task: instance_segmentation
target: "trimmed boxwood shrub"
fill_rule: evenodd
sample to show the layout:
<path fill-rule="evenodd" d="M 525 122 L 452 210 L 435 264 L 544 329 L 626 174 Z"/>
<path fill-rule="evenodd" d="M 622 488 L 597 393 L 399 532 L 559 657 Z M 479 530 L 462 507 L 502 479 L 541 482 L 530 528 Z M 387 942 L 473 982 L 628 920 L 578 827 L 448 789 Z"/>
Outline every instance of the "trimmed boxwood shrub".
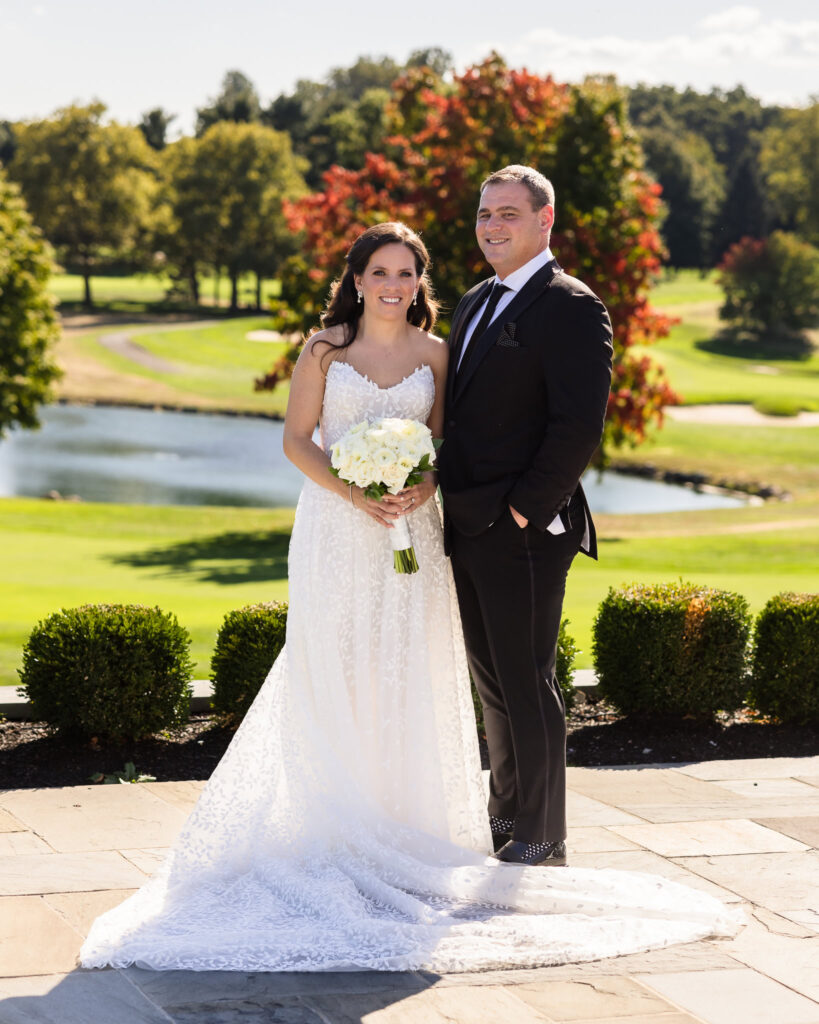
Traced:
<path fill-rule="evenodd" d="M 278 602 L 267 602 L 247 606 L 227 613 L 219 631 L 211 661 L 211 678 L 213 685 L 212 707 L 216 713 L 239 724 L 255 698 L 285 642 L 288 604 Z"/>
<path fill-rule="evenodd" d="M 19 692 L 30 700 L 34 715 L 70 737 L 136 739 L 185 723 L 189 714 L 193 663 L 189 656 L 190 636 L 173 615 L 153 606 L 99 604 L 61 610 L 36 624 L 24 648 Z"/>
<path fill-rule="evenodd" d="M 571 711 L 575 703 L 577 691 L 572 682 L 574 674 L 574 663 L 577 651 L 576 644 L 573 638 L 568 633 L 566 628 L 569 623 L 569 619 L 565 619 L 561 622 L 558 639 L 556 663 L 556 675 L 562 691 L 567 713 Z M 472 695 L 479 734 L 484 735 L 483 707 L 473 681 L 472 686 Z"/>
<path fill-rule="evenodd" d="M 668 584 L 633 584 L 611 589 L 599 607 L 593 628 L 593 652 L 600 693 L 625 714 L 642 715 L 713 717 L 717 711 L 734 711 L 742 704 L 747 687 L 747 648 L 751 622 L 746 599 L 737 594 L 681 582 Z"/>
<path fill-rule="evenodd" d="M 770 599 L 756 619 L 752 661 L 752 673 L 749 702 L 757 709 L 787 722 L 802 723 L 819 723 L 819 594 L 781 593 Z"/>

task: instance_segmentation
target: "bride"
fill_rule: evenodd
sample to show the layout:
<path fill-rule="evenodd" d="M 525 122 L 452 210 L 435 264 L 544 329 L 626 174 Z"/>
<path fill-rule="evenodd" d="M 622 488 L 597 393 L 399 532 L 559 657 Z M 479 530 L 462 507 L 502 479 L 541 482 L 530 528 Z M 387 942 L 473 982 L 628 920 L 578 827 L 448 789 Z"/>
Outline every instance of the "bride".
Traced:
<path fill-rule="evenodd" d="M 290 598 L 286 645 L 161 868 L 136 894 L 95 921 L 80 954 L 83 967 L 138 965 L 158 969 L 284 971 L 425 969 L 446 972 L 584 961 L 735 931 L 735 917 L 712 897 L 653 876 L 618 871 L 513 865 L 493 860 L 469 681 L 451 573 L 444 555 L 434 478 L 376 503 L 329 473 L 329 447 L 351 427 L 366 418 L 392 416 L 425 421 L 440 438 L 448 348 L 429 332 L 437 314 L 427 275 L 429 258 L 421 239 L 401 223 L 370 227 L 353 244 L 323 320 L 324 329 L 310 336 L 295 368 L 285 426 L 285 453 L 307 476 L 296 514 L 289 555 Z M 421 570 L 411 576 L 394 573 L 389 530 L 406 515 Z M 320 445 L 311 439 L 318 422 Z"/>

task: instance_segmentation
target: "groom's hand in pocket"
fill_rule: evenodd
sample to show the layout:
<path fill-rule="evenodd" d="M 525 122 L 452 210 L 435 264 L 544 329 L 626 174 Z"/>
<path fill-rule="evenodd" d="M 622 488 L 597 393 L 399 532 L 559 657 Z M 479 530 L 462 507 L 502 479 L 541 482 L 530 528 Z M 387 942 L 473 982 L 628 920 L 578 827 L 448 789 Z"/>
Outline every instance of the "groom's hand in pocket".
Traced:
<path fill-rule="evenodd" d="M 509 505 L 510 512 L 518 527 L 522 529 L 528 525 L 528 519 L 518 512 L 513 506 Z"/>

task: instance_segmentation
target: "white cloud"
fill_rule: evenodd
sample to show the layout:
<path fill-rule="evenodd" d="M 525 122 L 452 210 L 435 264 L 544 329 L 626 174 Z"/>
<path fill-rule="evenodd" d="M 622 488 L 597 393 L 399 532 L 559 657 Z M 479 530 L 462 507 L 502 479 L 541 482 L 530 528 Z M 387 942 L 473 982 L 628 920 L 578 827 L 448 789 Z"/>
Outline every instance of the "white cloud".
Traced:
<path fill-rule="evenodd" d="M 763 17 L 761 13 L 757 8 L 739 5 L 703 18 L 698 24 L 698 27 L 706 31 L 741 31 L 757 25 Z"/>
<path fill-rule="evenodd" d="M 538 72 L 549 72 L 565 80 L 576 80 L 593 73 L 612 73 L 625 82 L 668 82 L 691 84 L 700 89 L 744 83 L 749 90 L 773 102 L 789 96 L 789 102 L 804 102 L 819 87 L 819 19 L 787 20 L 762 14 L 754 7 L 736 6 L 705 18 L 686 32 L 643 40 L 635 35 L 574 36 L 549 28 L 535 28 L 501 51 L 512 63 L 524 63 Z"/>

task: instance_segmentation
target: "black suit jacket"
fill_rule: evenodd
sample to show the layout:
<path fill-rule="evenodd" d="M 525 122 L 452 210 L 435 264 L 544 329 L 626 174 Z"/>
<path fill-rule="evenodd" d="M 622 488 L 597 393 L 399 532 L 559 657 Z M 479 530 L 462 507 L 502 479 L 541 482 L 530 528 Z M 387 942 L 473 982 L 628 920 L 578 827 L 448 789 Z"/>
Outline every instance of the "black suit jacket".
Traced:
<path fill-rule="evenodd" d="M 610 388 L 613 331 L 604 305 L 582 282 L 565 274 L 554 260 L 536 272 L 481 336 L 470 339 L 471 354 L 459 374 L 457 364 L 466 328 L 490 291 L 492 279 L 479 283 L 464 296 L 453 315 L 443 444 L 437 456 L 445 514 L 445 542 L 448 550 L 452 527 L 471 537 L 487 529 L 510 504 L 543 532 L 558 514 L 570 528 L 569 505 L 575 494 L 585 508 L 590 534 L 587 553 L 596 558 L 594 528 L 579 481 L 601 439 Z"/>

